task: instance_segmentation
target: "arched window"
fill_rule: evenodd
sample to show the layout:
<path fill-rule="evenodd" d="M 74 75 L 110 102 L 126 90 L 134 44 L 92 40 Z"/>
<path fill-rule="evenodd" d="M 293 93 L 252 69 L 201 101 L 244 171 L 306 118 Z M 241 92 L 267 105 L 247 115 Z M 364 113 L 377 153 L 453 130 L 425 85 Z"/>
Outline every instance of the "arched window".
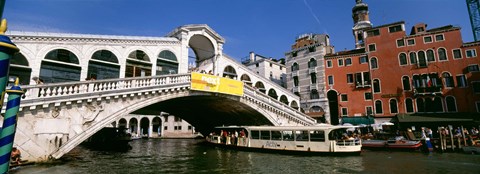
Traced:
<path fill-rule="evenodd" d="M 299 85 L 299 81 L 298 76 L 294 76 L 293 78 L 294 82 L 294 87 L 297 87 Z"/>
<path fill-rule="evenodd" d="M 227 77 L 232 79 L 236 79 L 237 77 L 236 70 L 231 66 L 229 65 L 225 67 L 223 72 L 222 77 Z"/>
<path fill-rule="evenodd" d="M 294 100 L 293 100 L 290 105 L 291 105 L 291 107 L 297 110 L 298 110 L 299 107 L 297 102 Z"/>
<path fill-rule="evenodd" d="M 374 79 L 373 82 L 373 92 L 375 93 L 379 93 L 381 91 L 380 88 L 380 81 L 378 79 Z"/>
<path fill-rule="evenodd" d="M 12 55 L 14 56 L 10 59 L 9 74 L 9 79 L 14 79 L 19 78 L 19 84 L 22 85 L 29 85 L 30 81 L 31 71 L 28 61 L 24 55 L 18 52 Z M 13 86 L 13 82 L 12 84 L 9 84 L 9 86 Z"/>
<path fill-rule="evenodd" d="M 427 63 L 425 53 L 424 51 L 419 51 L 418 54 L 418 67 L 427 67 Z"/>
<path fill-rule="evenodd" d="M 315 59 L 313 58 L 311 58 L 308 63 L 308 68 L 313 68 L 317 66 L 317 63 Z"/>
<path fill-rule="evenodd" d="M 448 88 L 452 88 L 454 87 L 454 83 L 453 78 L 450 74 L 451 73 L 445 72 L 441 74 L 443 75 L 442 76 L 444 79 L 444 86 Z"/>
<path fill-rule="evenodd" d="M 372 69 L 377 69 L 378 67 L 378 63 L 377 58 L 374 57 L 370 59 L 371 65 L 370 65 Z"/>
<path fill-rule="evenodd" d="M 288 98 L 284 95 L 283 94 L 280 98 L 280 102 L 281 102 L 287 105 L 289 104 Z"/>
<path fill-rule="evenodd" d="M 420 88 L 421 86 L 421 79 L 419 75 L 413 75 L 413 87 L 416 88 Z"/>
<path fill-rule="evenodd" d="M 406 113 L 412 113 L 414 112 L 414 108 L 413 101 L 411 98 L 406 98 L 405 101 L 405 105 Z"/>
<path fill-rule="evenodd" d="M 417 112 L 425 112 L 425 102 L 423 98 L 417 98 L 416 100 L 417 108 Z"/>
<path fill-rule="evenodd" d="M 438 96 L 434 97 L 432 99 L 432 112 L 444 112 L 443 107 L 443 105 L 442 98 Z"/>
<path fill-rule="evenodd" d="M 399 56 L 399 61 L 400 65 L 407 65 L 408 64 L 406 54 L 404 53 L 400 53 Z"/>
<path fill-rule="evenodd" d="M 126 63 L 125 72 L 125 77 L 138 77 L 151 76 L 152 66 L 149 56 L 143 51 L 139 50 L 136 50 L 131 52 L 128 56 Z"/>
<path fill-rule="evenodd" d="M 275 90 L 273 88 L 269 90 L 268 95 L 276 100 L 278 99 L 278 96 Z"/>
<path fill-rule="evenodd" d="M 314 89 L 312 91 L 311 89 L 310 95 L 310 99 L 319 99 L 320 98 L 319 95 L 318 91 Z"/>
<path fill-rule="evenodd" d="M 375 101 L 375 113 L 378 114 L 383 114 L 382 102 L 380 100 L 376 100 L 378 101 Z"/>
<path fill-rule="evenodd" d="M 402 78 L 403 90 L 407 91 L 411 90 L 410 81 L 409 77 L 407 76 L 403 76 Z"/>
<path fill-rule="evenodd" d="M 80 81 L 81 68 L 79 64 L 79 60 L 75 54 L 67 50 L 63 49 L 59 49 L 48 52 L 44 58 L 50 61 L 42 61 L 40 72 L 40 78 L 46 83 L 71 82 L 69 81 Z"/>
<path fill-rule="evenodd" d="M 439 48 L 438 51 L 439 60 L 447 60 L 448 59 L 446 54 L 446 50 L 443 48 Z"/>
<path fill-rule="evenodd" d="M 456 100 L 455 99 L 453 96 L 448 96 L 444 99 L 446 100 L 447 112 L 457 112 Z"/>
<path fill-rule="evenodd" d="M 316 84 L 317 82 L 316 83 L 317 79 L 316 73 L 312 72 L 314 73 L 310 73 L 311 80 L 311 84 Z"/>
<path fill-rule="evenodd" d="M 412 65 L 417 64 L 417 60 L 416 53 L 415 52 L 411 52 L 409 53 L 410 61 L 411 66 Z"/>
<path fill-rule="evenodd" d="M 391 114 L 395 114 L 398 113 L 398 109 L 397 100 L 395 99 L 390 99 L 389 103 L 390 105 L 390 112 Z"/>
<path fill-rule="evenodd" d="M 243 74 L 241 77 L 241 81 L 242 81 L 250 86 L 252 85 L 251 79 L 250 78 L 247 74 Z"/>
<path fill-rule="evenodd" d="M 432 50 L 427 50 L 426 55 L 427 53 L 427 61 L 430 62 L 434 62 L 435 60 L 434 51 Z"/>
<path fill-rule="evenodd" d="M 255 83 L 255 88 L 256 88 L 263 93 L 266 93 L 266 90 L 264 84 L 260 81 L 259 81 Z"/>
<path fill-rule="evenodd" d="M 163 50 L 165 51 L 160 52 L 157 58 L 157 62 L 156 64 L 157 66 L 156 75 L 175 74 L 179 73 L 178 72 L 178 68 L 179 64 L 176 55 L 172 52 L 168 50 Z"/>
<path fill-rule="evenodd" d="M 298 63 L 295 62 L 295 64 L 294 62 L 291 68 L 292 72 L 294 71 L 298 71 L 299 70 L 299 66 Z"/>
<path fill-rule="evenodd" d="M 87 75 L 87 79 L 93 78 L 96 79 L 104 79 L 119 78 L 120 70 L 120 66 L 117 58 L 115 54 L 114 55 L 111 51 L 105 50 L 99 50 L 94 53 L 91 58 L 89 62 Z"/>

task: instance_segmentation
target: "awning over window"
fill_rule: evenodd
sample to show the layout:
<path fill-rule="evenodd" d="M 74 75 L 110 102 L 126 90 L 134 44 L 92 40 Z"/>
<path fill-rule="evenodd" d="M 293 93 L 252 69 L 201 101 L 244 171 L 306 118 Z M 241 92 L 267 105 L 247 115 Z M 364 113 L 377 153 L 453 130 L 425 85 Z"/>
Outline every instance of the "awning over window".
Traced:
<path fill-rule="evenodd" d="M 372 117 L 368 117 L 362 116 L 364 117 L 342 117 L 342 124 L 349 123 L 353 125 L 359 125 L 361 124 L 368 125 L 376 123 L 374 122 L 374 118 Z"/>
<path fill-rule="evenodd" d="M 472 122 L 475 120 L 468 118 L 461 118 L 443 117 L 426 116 L 416 115 L 400 114 L 398 115 L 397 116 L 398 122 L 403 123 L 410 123 L 429 122 Z"/>

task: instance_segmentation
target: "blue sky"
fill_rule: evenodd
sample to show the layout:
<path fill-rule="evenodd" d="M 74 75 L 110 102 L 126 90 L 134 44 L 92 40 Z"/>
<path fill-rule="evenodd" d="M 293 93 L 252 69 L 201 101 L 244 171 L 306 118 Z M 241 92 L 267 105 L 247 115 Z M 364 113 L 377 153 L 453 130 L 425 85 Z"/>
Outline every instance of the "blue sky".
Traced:
<path fill-rule="evenodd" d="M 282 58 L 294 42 L 296 36 L 306 33 L 325 33 L 330 35 L 331 41 L 337 51 L 354 48 L 354 42 L 351 29 L 353 25 L 351 10 L 356 0 L 209 0 L 6 0 L 3 17 L 8 20 L 9 30 L 51 32 L 60 32 L 89 34 L 148 36 L 163 36 L 178 26 L 190 24 L 207 24 L 227 40 L 223 48 L 225 53 L 239 60 L 244 57 L 251 51 L 266 57 Z M 407 34 L 415 23 L 424 22 L 431 28 L 447 25 L 452 25 L 462 27 L 463 42 L 469 42 L 474 41 L 465 0 L 363 0 L 370 6 L 370 19 L 374 26 L 401 21 L 406 21 Z"/>

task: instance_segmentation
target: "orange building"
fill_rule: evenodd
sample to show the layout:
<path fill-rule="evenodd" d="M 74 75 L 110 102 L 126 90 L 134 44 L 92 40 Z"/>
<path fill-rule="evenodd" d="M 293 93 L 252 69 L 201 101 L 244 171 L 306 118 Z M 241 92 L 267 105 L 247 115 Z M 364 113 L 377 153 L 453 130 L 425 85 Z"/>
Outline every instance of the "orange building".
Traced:
<path fill-rule="evenodd" d="M 337 118 L 372 115 L 377 122 L 389 121 L 394 116 L 405 113 L 410 114 L 416 113 L 426 114 L 433 113 L 437 114 L 444 113 L 480 113 L 480 75 L 479 68 L 480 58 L 476 52 L 480 47 L 480 42 L 463 43 L 460 28 L 450 25 L 436 28 L 428 29 L 426 24 L 421 23 L 413 26 L 409 34 L 407 35 L 404 21 L 373 27 L 364 27 L 359 30 L 355 9 L 358 9 L 358 4 L 353 8 L 354 16 L 354 35 L 357 49 L 330 54 L 325 56 L 325 79 L 331 119 Z M 361 1 L 363 15 L 368 21 L 368 6 Z"/>

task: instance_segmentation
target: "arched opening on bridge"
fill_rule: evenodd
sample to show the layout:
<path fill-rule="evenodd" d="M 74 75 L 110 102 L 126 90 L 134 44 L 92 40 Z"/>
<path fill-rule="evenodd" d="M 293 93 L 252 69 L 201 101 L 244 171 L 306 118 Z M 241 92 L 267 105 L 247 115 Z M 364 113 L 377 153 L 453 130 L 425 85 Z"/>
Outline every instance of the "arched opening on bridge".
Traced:
<path fill-rule="evenodd" d="M 100 50 L 95 52 L 92 56 L 88 66 L 87 79 L 106 79 L 119 78 L 120 71 L 120 67 L 119 62 L 116 55 L 111 52 L 112 51 L 104 50 Z"/>
<path fill-rule="evenodd" d="M 330 116 L 330 124 L 334 125 L 338 125 L 339 123 L 339 115 L 338 98 L 338 94 L 336 91 L 332 90 L 331 90 L 327 92 L 327 96 L 329 104 Z"/>
<path fill-rule="evenodd" d="M 297 110 L 299 109 L 299 106 L 297 102 L 296 101 L 292 101 L 291 103 L 291 107 Z"/>
<path fill-rule="evenodd" d="M 326 121 L 324 115 L 325 113 L 323 108 L 319 106 L 315 105 L 311 107 L 310 107 L 308 115 L 317 120 L 318 123 L 325 123 Z"/>
<path fill-rule="evenodd" d="M 278 100 L 278 96 L 276 92 L 272 87 L 268 92 L 268 96 L 269 96 L 275 99 L 276 100 Z"/>
<path fill-rule="evenodd" d="M 127 128 L 127 123 L 126 119 L 122 118 L 118 121 L 118 128 L 122 128 L 123 129 Z"/>
<path fill-rule="evenodd" d="M 136 118 L 131 118 L 129 121 L 129 129 L 132 134 L 132 135 L 136 136 L 134 135 L 139 135 L 138 128 L 138 122 Z"/>
<path fill-rule="evenodd" d="M 281 102 L 287 105 L 289 104 L 288 98 L 284 95 L 283 94 L 280 98 L 280 102 Z"/>
<path fill-rule="evenodd" d="M 241 77 L 241 81 L 242 81 L 249 86 L 252 86 L 252 83 L 250 78 L 247 74 L 243 74 Z"/>
<path fill-rule="evenodd" d="M 168 50 L 165 50 L 160 52 L 157 58 L 157 60 L 156 67 L 157 65 L 156 75 L 175 74 L 179 73 L 178 72 L 178 64 L 179 64 L 176 56 L 174 53 Z"/>
<path fill-rule="evenodd" d="M 260 81 L 259 81 L 255 83 L 255 86 L 260 92 L 265 93 L 266 93 L 266 90 L 264 84 Z"/>
<path fill-rule="evenodd" d="M 142 117 L 140 121 L 141 135 L 144 136 L 150 136 L 149 133 L 150 122 L 148 118 L 147 117 L 143 117 L 143 119 Z"/>
<path fill-rule="evenodd" d="M 79 63 L 78 57 L 73 53 L 67 50 L 63 49 L 56 49 L 46 54 L 45 59 L 41 62 L 40 77 L 38 78 L 43 79 L 44 83 L 54 83 L 74 81 L 80 81 L 81 67 Z"/>
<path fill-rule="evenodd" d="M 156 136 L 160 137 L 161 135 L 162 127 L 161 122 L 161 118 L 157 116 L 158 117 L 154 117 L 152 121 L 152 127 L 153 131 L 152 136 Z"/>
<path fill-rule="evenodd" d="M 237 77 L 236 70 L 231 66 L 229 65 L 225 67 L 223 72 L 222 77 L 225 77 L 233 79 L 237 79 Z"/>
<path fill-rule="evenodd" d="M 143 51 L 141 50 L 135 50 L 129 54 L 126 61 L 125 76 L 126 77 L 138 77 L 151 76 L 152 65 L 151 65 L 149 56 Z"/>
<path fill-rule="evenodd" d="M 19 81 L 20 85 L 29 85 L 30 81 L 31 71 L 28 61 L 24 55 L 18 52 L 13 55 L 14 56 L 10 59 L 9 76 L 9 86 L 12 86 L 13 84 L 12 80 L 19 78 Z"/>
<path fill-rule="evenodd" d="M 189 40 L 189 64 L 191 64 L 196 67 L 195 69 L 201 72 L 211 72 L 213 73 L 214 68 L 212 63 L 210 62 L 204 63 L 204 61 L 209 60 L 210 60 L 215 57 L 216 53 L 215 48 L 212 42 L 206 37 L 202 35 L 196 34 L 192 36 L 191 36 Z M 190 56 L 190 52 L 194 52 L 195 56 Z M 190 59 L 195 59 L 195 63 L 191 63 Z"/>

